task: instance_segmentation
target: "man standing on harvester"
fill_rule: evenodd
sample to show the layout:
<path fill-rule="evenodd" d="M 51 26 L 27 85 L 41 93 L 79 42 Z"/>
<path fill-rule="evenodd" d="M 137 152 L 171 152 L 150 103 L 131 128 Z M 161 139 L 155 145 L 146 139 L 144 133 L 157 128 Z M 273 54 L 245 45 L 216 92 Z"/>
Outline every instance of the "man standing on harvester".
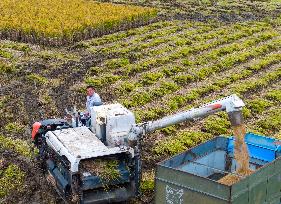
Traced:
<path fill-rule="evenodd" d="M 95 92 L 95 88 L 92 86 L 87 86 L 87 103 L 86 101 L 87 114 L 90 115 L 90 108 L 94 106 L 98 106 L 103 104 L 102 103 L 100 96 Z"/>

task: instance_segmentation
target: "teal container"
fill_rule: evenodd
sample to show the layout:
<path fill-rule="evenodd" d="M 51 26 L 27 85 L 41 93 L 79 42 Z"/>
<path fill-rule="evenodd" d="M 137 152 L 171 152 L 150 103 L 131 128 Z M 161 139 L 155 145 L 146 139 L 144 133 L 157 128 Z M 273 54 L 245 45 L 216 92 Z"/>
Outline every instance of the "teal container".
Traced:
<path fill-rule="evenodd" d="M 281 152 L 280 141 L 275 139 L 250 133 L 246 134 L 245 141 L 248 147 L 250 159 L 250 168 L 256 172 L 248 176 L 244 177 L 235 173 L 236 169 L 236 162 L 233 157 L 234 139 L 220 136 L 199 145 L 158 164 L 157 165 L 155 180 L 155 203 L 158 204 L 247 204 L 281 204 Z M 217 181 L 228 174 L 234 174 L 240 177 L 239 181 L 232 185 L 223 185 Z"/>

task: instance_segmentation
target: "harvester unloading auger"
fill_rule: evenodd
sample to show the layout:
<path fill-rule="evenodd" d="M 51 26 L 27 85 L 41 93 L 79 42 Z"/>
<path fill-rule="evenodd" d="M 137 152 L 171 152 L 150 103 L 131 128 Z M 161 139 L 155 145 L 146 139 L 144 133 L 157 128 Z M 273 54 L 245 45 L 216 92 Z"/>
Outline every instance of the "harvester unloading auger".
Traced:
<path fill-rule="evenodd" d="M 130 199 L 139 195 L 141 172 L 140 145 L 139 139 L 144 135 L 153 131 L 159 129 L 186 121 L 202 118 L 220 111 L 227 111 L 231 124 L 235 126 L 243 123 L 242 108 L 245 104 L 237 95 L 232 95 L 195 108 L 159 119 L 159 120 L 136 124 L 134 114 L 120 104 L 113 104 L 96 106 L 91 109 L 91 122 L 89 127 L 83 125 L 76 115 L 72 124 L 68 124 L 66 120 L 58 119 L 50 119 L 35 123 L 33 126 L 32 137 L 36 145 L 39 149 L 41 159 L 49 178 L 56 187 L 61 196 L 70 202 L 89 203 L 107 203 L 125 201 Z"/>

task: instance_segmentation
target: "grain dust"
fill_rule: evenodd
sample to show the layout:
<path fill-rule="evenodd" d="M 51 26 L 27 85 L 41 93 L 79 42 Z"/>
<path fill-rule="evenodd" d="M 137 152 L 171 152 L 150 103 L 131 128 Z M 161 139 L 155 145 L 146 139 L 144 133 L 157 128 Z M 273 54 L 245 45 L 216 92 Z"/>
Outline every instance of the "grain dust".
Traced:
<path fill-rule="evenodd" d="M 250 169 L 249 164 L 249 157 L 248 150 L 247 146 L 245 142 L 246 128 L 245 124 L 240 124 L 242 125 L 234 126 L 233 128 L 235 140 L 234 149 L 234 159 L 236 160 L 237 164 L 236 170 L 235 174 L 229 174 L 218 180 L 219 183 L 227 185 L 232 185 L 240 180 L 246 176 L 247 176 L 253 173 L 254 171 Z"/>
<path fill-rule="evenodd" d="M 244 124 L 241 125 L 233 127 L 235 139 L 234 156 L 235 159 L 237 163 L 237 170 L 236 168 L 237 173 L 241 174 L 242 175 L 247 175 L 247 174 L 249 171 L 249 158 L 248 149 L 244 139 L 245 139 L 246 132 L 246 128 Z"/>

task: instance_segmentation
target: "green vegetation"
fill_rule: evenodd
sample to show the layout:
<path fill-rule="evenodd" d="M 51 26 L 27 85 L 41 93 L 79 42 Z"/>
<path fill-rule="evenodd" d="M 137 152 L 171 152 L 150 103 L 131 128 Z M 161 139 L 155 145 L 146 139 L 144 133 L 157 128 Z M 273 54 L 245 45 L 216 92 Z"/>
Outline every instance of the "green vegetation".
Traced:
<path fill-rule="evenodd" d="M 4 97 L 2 98 L 0 98 L 0 109 L 4 108 L 6 102 L 6 98 Z"/>
<path fill-rule="evenodd" d="M 57 52 L 45 50 L 40 52 L 35 53 L 36 56 L 45 60 L 79 60 L 77 59 L 78 57 L 72 54 L 66 54 L 61 52 Z"/>
<path fill-rule="evenodd" d="M 9 168 L 4 169 L 0 169 L 0 198 L 2 198 L 10 193 L 14 192 L 22 187 L 24 181 L 25 175 L 25 173 L 16 165 L 12 164 L 7 167 Z"/>
<path fill-rule="evenodd" d="M 4 130 L 8 132 L 9 133 L 15 133 L 13 134 L 18 133 L 22 133 L 24 130 L 24 126 L 15 122 L 11 122 L 13 123 L 8 123 L 4 128 Z"/>
<path fill-rule="evenodd" d="M 101 178 L 107 181 L 116 180 L 120 177 L 120 173 L 118 169 L 119 164 L 118 161 L 109 161 L 111 162 L 107 162 L 107 163 L 100 175 Z"/>
<path fill-rule="evenodd" d="M 0 98 L 1 117 L 0 126 L 0 149 L 17 154 L 24 164 L 35 154 L 28 142 L 13 138 L 26 137 L 20 124 L 27 124 L 39 117 L 52 118 L 63 114 L 63 106 L 83 106 L 85 98 L 85 86 L 94 85 L 105 103 L 120 102 L 134 112 L 138 123 L 157 119 L 198 106 L 234 93 L 243 99 L 246 105 L 243 110 L 247 130 L 273 137 L 280 138 L 281 71 L 281 56 L 280 52 L 281 42 L 281 17 L 274 19 L 270 16 L 278 15 L 281 5 L 267 1 L 207 1 L 197 1 L 168 2 L 153 1 L 153 5 L 161 10 L 160 21 L 143 26 L 154 14 L 148 13 L 132 19 L 117 20 L 112 24 L 102 23 L 103 27 L 92 26 L 76 30 L 76 26 L 67 30 L 68 24 L 61 28 L 67 34 L 55 37 L 47 36 L 34 30 L 30 37 L 26 32 L 21 38 L 26 41 L 39 42 L 39 46 L 8 41 L 0 41 L 0 86 L 5 96 Z M 143 137 L 143 159 L 145 164 L 141 186 L 145 202 L 149 202 L 145 196 L 153 194 L 154 182 L 154 172 L 152 168 L 156 163 L 218 135 L 232 135 L 232 130 L 227 114 L 221 113 L 203 119 L 172 126 Z M 100 177 L 103 183 L 119 179 L 118 162 L 109 160 L 105 162 L 96 160 L 85 167 Z M 200 8 L 201 20 L 212 19 L 211 21 L 163 20 L 169 6 L 169 20 L 177 12 L 177 18 L 193 16 L 190 4 L 194 9 Z M 40 43 L 59 45 L 85 38 L 91 38 L 70 47 L 59 48 L 41 47 Z M 47 29 L 49 22 L 41 22 L 42 30 Z M 223 20 L 229 16 L 228 23 L 215 21 L 214 19 Z M 258 21 L 251 20 L 252 16 L 255 20 L 263 18 L 266 14 L 267 19 Z M 247 21 L 237 23 L 237 19 L 245 20 L 246 15 Z M 0 172 L 1 179 L 7 166 Z M 146 1 L 144 5 L 152 5 L 151 1 Z M 133 25 L 139 28 L 126 30 Z M 15 92 L 20 86 L 22 93 Z M 121 7 L 128 3 L 123 0 Z M 104 35 L 110 30 L 112 34 Z M 95 35 L 101 36 L 97 38 L 91 37 Z M 13 34 L 17 36 L 16 29 Z M 83 18 L 78 21 L 83 23 Z M 22 3 L 32 0 L 24 0 Z M 38 3 L 44 4 L 44 0 Z"/>
<path fill-rule="evenodd" d="M 13 56 L 14 55 L 10 52 L 2 49 L 0 49 L 0 57 L 7 58 L 12 58 Z"/>
<path fill-rule="evenodd" d="M 13 66 L 11 65 L 7 65 L 9 64 L 2 62 L 0 59 L 0 74 L 11 74 L 15 72 L 16 70 L 17 69 Z"/>
<path fill-rule="evenodd" d="M 266 99 L 267 97 L 270 101 L 271 100 L 278 102 L 281 102 L 281 90 L 272 90 L 274 91 L 270 91 L 270 92 L 266 94 Z"/>
<path fill-rule="evenodd" d="M 148 85 L 152 84 L 164 76 L 163 75 L 162 73 L 147 73 L 145 74 L 144 74 L 142 78 L 143 78 L 142 80 L 142 84 L 144 85 Z"/>
<path fill-rule="evenodd" d="M 142 193 L 148 193 L 153 191 L 154 189 L 155 184 L 154 179 L 154 172 L 145 172 L 144 174 L 143 172 L 142 178 L 141 185 L 140 183 L 140 188 Z"/>
<path fill-rule="evenodd" d="M 107 182 L 115 180 L 118 180 L 120 176 L 120 173 L 118 168 L 119 166 L 119 161 L 115 159 L 97 159 L 93 161 L 91 160 L 87 160 L 82 162 L 82 168 L 84 168 L 88 171 L 91 172 L 97 176 L 98 176 L 103 180 L 102 182 L 106 184 Z"/>
<path fill-rule="evenodd" d="M 6 42 L 0 44 L 0 48 L 13 49 L 11 50 L 21 51 L 25 53 L 27 53 L 31 51 L 31 49 L 29 45 L 22 43 L 18 43 L 10 41 Z"/>
<path fill-rule="evenodd" d="M 23 156 L 30 158 L 32 158 L 37 154 L 36 150 L 33 149 L 32 146 L 25 141 L 20 139 L 15 139 L 10 137 L 6 137 L 2 135 L 0 135 L 0 149 L 4 149 L 11 150 Z"/>
<path fill-rule="evenodd" d="M 44 77 L 34 73 L 30 74 L 27 76 L 27 78 L 28 80 L 34 83 L 39 85 L 43 85 L 47 83 L 48 81 L 48 79 Z"/>
<path fill-rule="evenodd" d="M 231 129 L 230 121 L 229 120 L 227 116 L 227 114 L 220 114 L 220 116 L 216 115 L 209 116 L 204 122 L 203 128 L 206 132 L 211 134 L 214 135 L 225 135 L 230 133 Z"/>
<path fill-rule="evenodd" d="M 199 143 L 206 141 L 206 140 L 211 138 L 211 134 L 207 133 L 197 132 L 184 131 L 182 132 L 180 131 L 175 135 L 158 142 L 157 143 L 153 150 L 156 154 L 164 154 L 173 155 L 183 151 Z"/>
<path fill-rule="evenodd" d="M 129 64 L 129 62 L 130 64 L 129 59 L 125 58 L 120 58 L 122 59 L 116 58 L 118 59 L 111 59 L 106 62 L 105 61 L 105 66 L 110 69 L 113 69 L 122 68 Z"/>
<path fill-rule="evenodd" d="M 266 109 L 272 105 L 273 104 L 269 101 L 264 99 L 255 99 L 251 100 L 251 101 L 247 103 L 247 107 L 249 107 L 251 111 L 257 114 L 260 114 L 266 110 Z"/>
<path fill-rule="evenodd" d="M 273 109 L 269 111 L 266 117 L 258 121 L 257 122 L 256 124 L 257 128 L 259 131 L 265 133 L 263 134 L 273 135 L 277 132 L 280 131 L 281 127 L 281 109 L 274 109 L 273 107 Z"/>

